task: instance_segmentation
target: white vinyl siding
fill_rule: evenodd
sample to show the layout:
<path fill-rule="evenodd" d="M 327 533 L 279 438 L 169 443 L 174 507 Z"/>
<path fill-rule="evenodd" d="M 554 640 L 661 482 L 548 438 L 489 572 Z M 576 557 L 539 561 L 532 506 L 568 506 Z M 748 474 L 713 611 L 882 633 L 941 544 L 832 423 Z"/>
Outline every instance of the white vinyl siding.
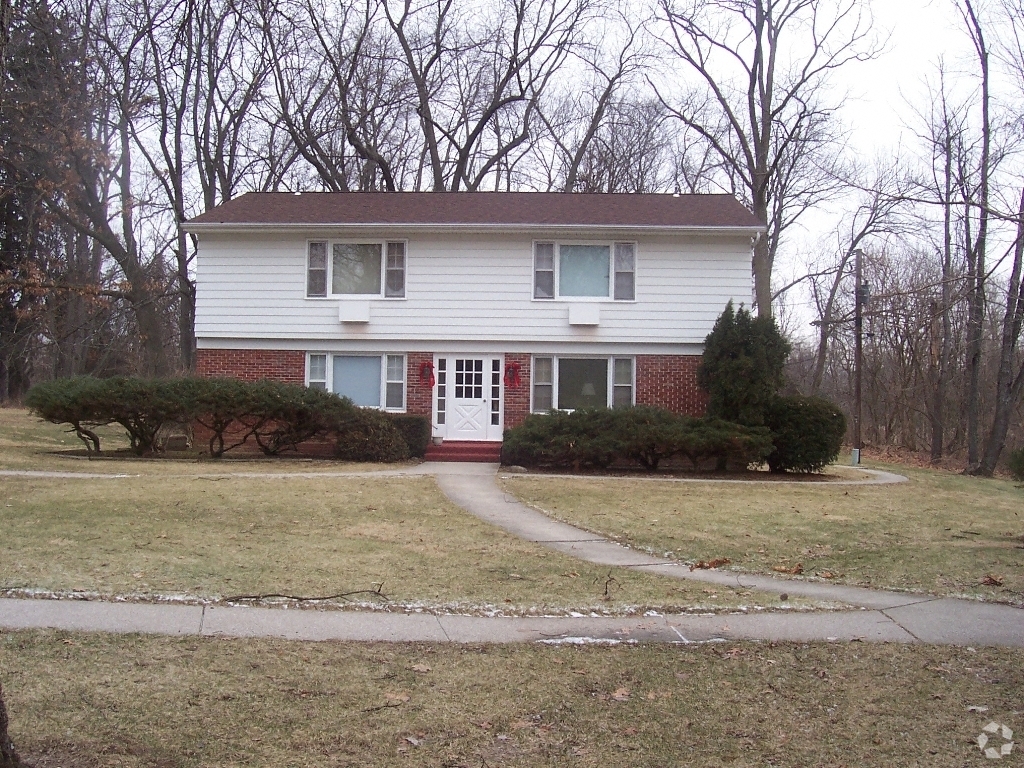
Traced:
<path fill-rule="evenodd" d="M 562 352 L 562 346 L 579 344 L 584 333 L 568 324 L 568 300 L 534 300 L 534 243 L 544 239 L 529 231 L 519 234 L 421 234 L 407 240 L 405 251 L 405 298 L 361 297 L 369 302 L 369 322 L 356 328 L 339 322 L 339 304 L 355 297 L 307 299 L 307 238 L 302 234 L 202 234 L 199 241 L 196 330 L 199 346 L 230 346 L 232 340 L 264 340 L 286 349 L 302 348 L 330 352 L 337 340 L 357 341 L 363 351 L 437 350 L 458 342 L 478 349 L 513 348 Z M 635 239 L 635 301 L 608 301 L 601 304 L 599 325 L 585 330 L 585 342 L 594 345 L 645 346 L 644 353 L 696 353 L 727 301 L 750 303 L 750 237 L 651 236 Z M 370 242 L 355 235 L 351 242 Z M 627 236 L 608 241 L 627 242 Z M 326 236 L 314 242 L 332 242 Z"/>

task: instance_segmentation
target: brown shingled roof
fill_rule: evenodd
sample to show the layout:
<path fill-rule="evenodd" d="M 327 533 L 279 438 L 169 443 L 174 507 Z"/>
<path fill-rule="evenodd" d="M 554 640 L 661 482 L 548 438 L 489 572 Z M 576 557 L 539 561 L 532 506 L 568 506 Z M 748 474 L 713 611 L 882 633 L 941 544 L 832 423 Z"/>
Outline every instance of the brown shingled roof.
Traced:
<path fill-rule="evenodd" d="M 383 224 L 498 227 L 524 225 L 549 226 L 758 228 L 758 223 L 752 214 L 731 195 L 604 194 L 512 192 L 441 193 L 421 192 L 378 193 L 312 193 L 249 193 L 220 205 L 188 222 L 185 228 L 203 229 L 220 225 L 277 225 L 286 226 Z"/>

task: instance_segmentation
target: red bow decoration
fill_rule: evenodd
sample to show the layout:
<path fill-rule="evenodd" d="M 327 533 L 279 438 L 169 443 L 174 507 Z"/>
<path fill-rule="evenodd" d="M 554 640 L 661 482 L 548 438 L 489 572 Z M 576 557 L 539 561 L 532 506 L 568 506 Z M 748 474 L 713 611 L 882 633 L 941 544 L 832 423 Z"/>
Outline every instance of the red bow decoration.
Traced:
<path fill-rule="evenodd" d="M 506 387 L 514 389 L 521 387 L 521 365 L 517 362 L 512 362 L 506 365 L 504 375 L 504 382 Z"/>
<path fill-rule="evenodd" d="M 420 376 L 421 382 L 429 382 L 429 386 L 433 388 L 436 382 L 434 374 L 434 366 L 432 362 L 423 362 L 420 368 Z"/>

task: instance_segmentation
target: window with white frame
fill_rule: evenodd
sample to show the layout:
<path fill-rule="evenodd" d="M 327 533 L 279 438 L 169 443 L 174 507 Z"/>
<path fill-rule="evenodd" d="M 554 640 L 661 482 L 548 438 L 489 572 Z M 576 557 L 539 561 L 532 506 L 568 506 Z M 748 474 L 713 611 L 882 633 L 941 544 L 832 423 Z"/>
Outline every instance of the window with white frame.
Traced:
<path fill-rule="evenodd" d="M 574 410 L 583 408 L 628 407 L 634 404 L 634 360 L 630 357 L 571 357 L 537 356 L 533 358 L 532 395 L 532 412 L 542 413 L 552 410 Z"/>
<path fill-rule="evenodd" d="M 610 298 L 619 301 L 635 301 L 635 278 L 636 244 L 629 242 L 603 243 L 571 243 L 535 242 L 534 247 L 534 299 Z"/>
<path fill-rule="evenodd" d="M 307 242 L 307 298 L 325 298 L 331 296 L 378 296 L 386 298 L 405 298 L 406 245 L 404 241 L 357 242 L 334 242 L 321 240 Z"/>
<path fill-rule="evenodd" d="M 310 353 L 307 359 L 307 385 L 312 388 L 323 389 L 348 398 L 357 406 L 398 411 L 405 411 L 406 361 L 405 355 L 397 354 L 374 355 Z"/>

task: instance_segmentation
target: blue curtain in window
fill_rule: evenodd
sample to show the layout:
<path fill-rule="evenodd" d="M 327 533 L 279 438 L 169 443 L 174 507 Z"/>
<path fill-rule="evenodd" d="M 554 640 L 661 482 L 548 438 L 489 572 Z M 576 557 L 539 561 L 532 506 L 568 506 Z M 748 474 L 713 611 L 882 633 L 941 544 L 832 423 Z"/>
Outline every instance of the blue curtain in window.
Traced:
<path fill-rule="evenodd" d="M 609 246 L 587 245 L 560 245 L 559 250 L 560 259 L 559 292 L 560 296 L 601 297 L 609 297 L 609 273 L 610 251 Z"/>
<path fill-rule="evenodd" d="M 335 356 L 333 360 L 333 389 L 336 394 L 350 398 L 357 406 L 380 407 L 381 371 L 381 357 L 343 356 Z"/>

